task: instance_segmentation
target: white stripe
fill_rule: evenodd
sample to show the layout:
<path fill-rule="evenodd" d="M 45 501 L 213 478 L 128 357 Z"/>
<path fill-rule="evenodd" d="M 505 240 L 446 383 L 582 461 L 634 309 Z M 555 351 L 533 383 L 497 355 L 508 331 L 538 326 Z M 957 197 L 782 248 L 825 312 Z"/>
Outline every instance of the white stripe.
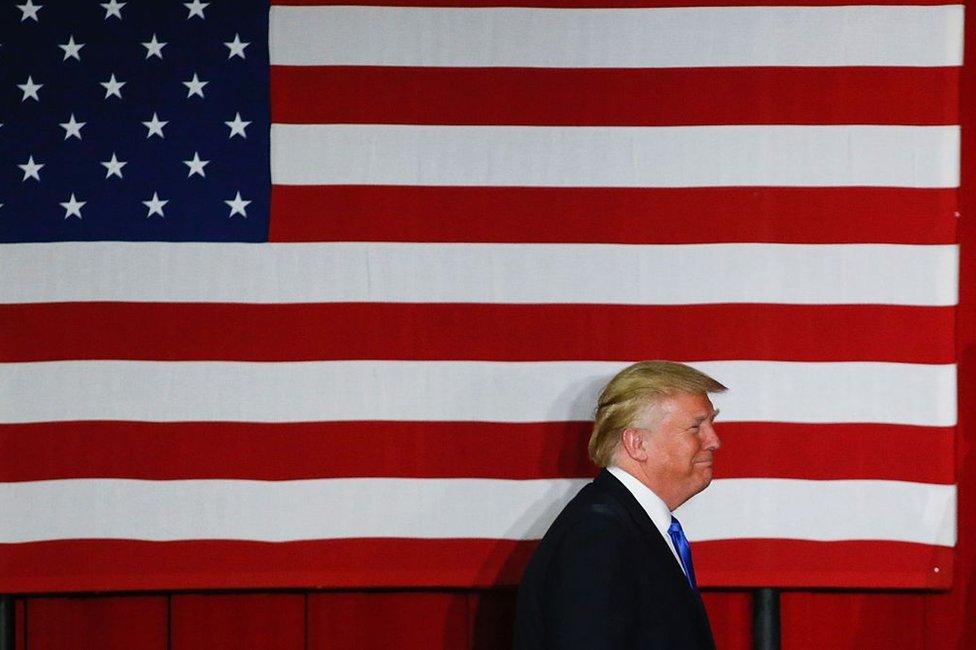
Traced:
<path fill-rule="evenodd" d="M 81 301 L 239 302 L 252 303 L 370 302 L 656 304 L 757 303 L 808 304 L 883 304 L 946 306 L 957 303 L 958 248 L 953 245 L 848 244 L 844 245 L 734 244 L 677 245 L 345 243 L 279 244 L 81 242 L 7 245 L 0 256 L 0 303 Z"/>
<path fill-rule="evenodd" d="M 270 60 L 275 65 L 333 65 L 573 67 L 586 68 L 756 66 L 958 66 L 962 63 L 963 6 L 867 6 L 831 7 L 722 7 L 603 9 L 355 7 L 272 7 L 270 17 Z"/>
<path fill-rule="evenodd" d="M 58 539 L 110 538 L 166 541 L 186 539 L 236 539 L 270 541 L 372 537 L 539 539 L 559 511 L 587 480 L 583 479 L 530 480 L 373 478 L 282 481 L 216 480 L 149 481 L 118 479 L 83 479 L 14 483 L 0 485 L 0 509 L 4 514 L 0 542 L 13 543 Z M 780 538 L 822 540 L 891 540 L 950 546 L 955 542 L 955 486 L 881 481 L 815 481 L 760 479 L 715 480 L 712 486 L 679 512 L 691 540 L 742 538 Z"/>
<path fill-rule="evenodd" d="M 880 539 L 954 547 L 956 540 L 956 488 L 952 485 L 924 484 L 900 481 L 858 480 L 819 481 L 784 479 L 725 479 L 714 481 L 710 488 L 677 510 L 685 531 L 691 541 L 736 538 L 786 538 L 827 541 Z"/>
<path fill-rule="evenodd" d="M 179 421 L 352 421 L 356 420 L 536 422 L 589 420 L 601 386 L 627 363 L 619 362 L 348 361 L 267 363 L 262 362 L 59 361 L 0 364 L 0 422 L 98 420 Z M 948 426 L 955 424 L 955 366 L 870 362 L 824 362 L 711 361 L 692 364 L 730 387 L 729 393 L 714 397 L 725 421 L 862 422 Z"/>
<path fill-rule="evenodd" d="M 651 127 L 592 127 L 373 125 L 273 125 L 271 131 L 271 170 L 273 183 L 288 185 L 336 184 L 636 187 L 763 186 L 834 186 L 957 187 L 959 183 L 959 126 L 800 125 L 739 125 Z"/>

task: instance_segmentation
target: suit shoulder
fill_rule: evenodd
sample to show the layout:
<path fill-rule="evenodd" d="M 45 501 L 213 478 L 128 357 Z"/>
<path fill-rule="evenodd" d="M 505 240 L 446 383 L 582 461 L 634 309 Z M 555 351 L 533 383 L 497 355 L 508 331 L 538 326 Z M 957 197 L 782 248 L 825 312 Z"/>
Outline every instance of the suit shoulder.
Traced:
<path fill-rule="evenodd" d="M 607 522 L 614 521 L 626 527 L 630 521 L 626 508 L 614 495 L 594 484 L 589 484 L 574 497 L 561 514 L 565 514 L 568 519 L 598 522 L 602 521 Z"/>
<path fill-rule="evenodd" d="M 546 536 L 551 538 L 550 543 L 560 544 L 567 538 L 586 538 L 592 541 L 603 540 L 607 542 L 616 539 L 628 538 L 635 531 L 630 517 L 623 505 L 613 498 L 594 490 L 584 490 L 571 501 L 554 522 Z"/>

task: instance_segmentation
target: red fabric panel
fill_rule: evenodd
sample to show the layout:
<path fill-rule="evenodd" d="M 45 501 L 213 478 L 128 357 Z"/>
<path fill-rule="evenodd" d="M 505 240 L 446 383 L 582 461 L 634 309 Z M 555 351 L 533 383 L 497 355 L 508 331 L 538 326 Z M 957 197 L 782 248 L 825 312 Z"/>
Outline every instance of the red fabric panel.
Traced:
<path fill-rule="evenodd" d="M 48 304 L 0 305 L 0 319 L 5 329 L 0 346 L 0 361 L 40 361 L 66 359 L 221 360 L 278 361 L 354 359 L 480 360 L 507 361 L 571 360 L 630 361 L 643 358 L 667 358 L 691 362 L 703 360 L 876 361 L 952 364 L 953 308 L 877 305 L 706 304 L 702 305 L 574 305 L 345 303 L 261 305 L 236 304 L 58 303 Z M 78 322 L 99 323 L 97 328 L 75 328 Z"/>
<path fill-rule="evenodd" d="M 517 597 L 517 589 L 494 589 L 496 590 L 474 592 L 468 595 L 469 634 L 471 650 L 492 650 L 512 647 Z"/>
<path fill-rule="evenodd" d="M 784 593 L 781 597 L 781 611 L 784 648 L 798 648 L 842 650 L 861 650 L 873 648 L 892 650 L 929 648 L 928 640 L 946 632 L 927 627 L 925 616 L 925 596 L 917 594 L 875 593 L 840 593 Z"/>
<path fill-rule="evenodd" d="M 399 650 L 461 649 L 468 647 L 468 605 L 466 593 L 409 592 L 405 593 L 362 592 L 310 594 L 308 600 L 307 650 L 360 650 L 372 648 L 395 648 Z"/>
<path fill-rule="evenodd" d="M 26 600 L 22 598 L 15 599 L 14 627 L 15 641 L 14 646 L 16 650 L 27 650 L 26 627 Z"/>
<path fill-rule="evenodd" d="M 168 598 L 164 596 L 148 596 L 132 597 L 121 596 L 89 598 L 33 598 L 28 601 L 26 629 L 28 650 L 90 650 L 94 648 L 101 650 L 166 650 L 168 646 Z"/>
<path fill-rule="evenodd" d="M 861 188 L 845 187 L 787 188 L 600 188 L 353 186 L 278 186 L 272 188 L 273 221 L 270 226 L 270 241 L 378 241 L 583 243 L 587 242 L 655 244 L 754 242 L 799 243 L 892 243 L 919 244 L 954 243 L 957 198 L 955 189 Z"/>
<path fill-rule="evenodd" d="M 271 115 L 274 123 L 328 124 L 333 123 L 387 124 L 660 126 L 728 124 L 854 124 L 942 125 L 958 123 L 958 68 L 878 67 L 807 68 L 759 67 L 604 69 L 390 67 L 380 66 L 272 66 Z"/>
<path fill-rule="evenodd" d="M 305 643 L 305 596 L 301 594 L 249 594 L 205 595 L 173 595 L 171 607 L 171 648 L 181 650 L 208 650 L 223 648 L 264 650 L 271 648 L 282 650 L 303 650 Z"/>
<path fill-rule="evenodd" d="M 708 614 L 717 647 L 723 650 L 750 650 L 752 646 L 751 626 L 752 606 L 752 597 L 750 592 L 734 591 L 703 591 L 702 595 Z"/>
<path fill-rule="evenodd" d="M 470 593 L 468 598 L 471 621 L 471 650 L 506 650 L 512 648 L 517 593 L 516 589 L 497 589 Z M 703 591 L 703 596 L 717 646 L 723 650 L 748 650 L 752 647 L 751 631 L 752 597 L 750 592 L 738 591 Z"/>

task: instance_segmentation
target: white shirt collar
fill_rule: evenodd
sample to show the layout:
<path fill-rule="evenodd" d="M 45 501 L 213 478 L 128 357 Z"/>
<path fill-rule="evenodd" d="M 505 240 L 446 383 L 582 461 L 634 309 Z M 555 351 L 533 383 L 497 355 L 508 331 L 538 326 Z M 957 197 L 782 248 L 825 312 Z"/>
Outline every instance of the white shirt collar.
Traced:
<path fill-rule="evenodd" d="M 668 532 L 671 523 L 672 515 L 666 504 L 661 498 L 638 479 L 626 471 L 616 466 L 611 466 L 606 469 L 623 484 L 633 495 L 652 521 L 668 545 L 680 567 L 681 563 L 679 557 Z"/>

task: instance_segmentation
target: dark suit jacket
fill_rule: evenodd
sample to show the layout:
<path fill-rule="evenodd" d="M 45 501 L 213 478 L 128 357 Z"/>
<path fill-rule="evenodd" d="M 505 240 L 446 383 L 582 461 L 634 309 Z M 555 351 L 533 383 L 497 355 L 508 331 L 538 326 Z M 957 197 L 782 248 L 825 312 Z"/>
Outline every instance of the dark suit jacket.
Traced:
<path fill-rule="evenodd" d="M 713 649 L 714 643 L 700 594 L 692 589 L 661 534 L 628 488 L 606 470 L 602 470 L 595 480 L 583 488 L 565 508 L 546 533 L 525 571 L 518 595 L 515 646 L 517 650 L 566 649 L 594 650 L 655 649 Z"/>

